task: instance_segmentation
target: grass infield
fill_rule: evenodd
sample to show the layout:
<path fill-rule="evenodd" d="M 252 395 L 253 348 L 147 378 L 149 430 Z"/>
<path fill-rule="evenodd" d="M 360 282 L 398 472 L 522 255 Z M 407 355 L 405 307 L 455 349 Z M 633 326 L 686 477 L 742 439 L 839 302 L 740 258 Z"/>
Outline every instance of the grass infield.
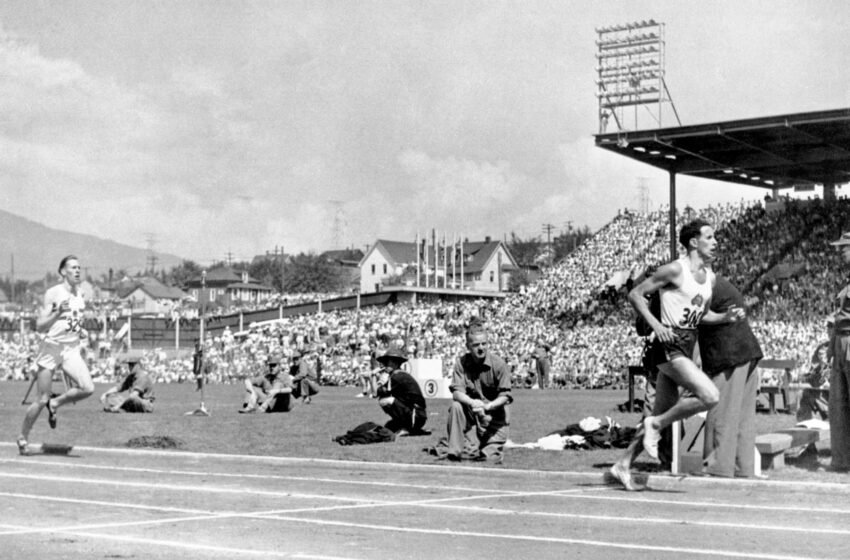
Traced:
<path fill-rule="evenodd" d="M 353 387 L 323 387 L 310 405 L 297 404 L 292 412 L 280 414 L 237 414 L 242 398 L 242 388 L 236 385 L 216 385 L 205 388 L 205 405 L 212 414 L 208 417 L 183 415 L 199 407 L 200 395 L 191 384 L 156 385 L 155 411 L 151 414 L 111 414 L 102 412 L 98 398 L 109 386 L 99 385 L 91 399 L 59 409 L 57 430 L 50 430 L 44 410 L 31 434 L 30 441 L 79 446 L 114 447 L 155 447 L 185 451 L 354 460 L 358 461 L 431 464 L 442 463 L 421 450 L 435 443 L 444 434 L 449 400 L 429 399 L 429 419 L 426 427 L 433 435 L 401 438 L 397 442 L 368 445 L 342 446 L 331 440 L 366 420 L 384 424 L 387 418 L 373 399 L 355 397 L 357 389 Z M 637 424 L 639 413 L 620 413 L 616 407 L 628 399 L 626 390 L 577 390 L 545 391 L 519 389 L 514 391 L 510 440 L 519 443 L 531 442 L 588 416 L 612 420 L 626 426 Z M 602 472 L 602 466 L 611 463 L 622 452 L 617 449 L 549 451 L 526 449 L 508 449 L 503 467 L 525 470 Z M 829 451 L 827 442 L 821 445 L 818 454 L 805 454 L 797 459 L 788 459 L 785 469 L 767 472 L 772 479 L 823 482 L 850 482 L 850 475 L 828 472 Z M 0 417 L 6 433 L 5 440 L 13 441 L 18 435 L 25 408 L 20 404 L 29 383 L 0 381 Z M 793 415 L 758 413 L 756 420 L 758 434 L 791 427 L 796 423 Z M 654 461 L 643 455 L 637 464 L 639 468 L 652 469 Z M 157 445 L 164 440 L 170 445 Z"/>

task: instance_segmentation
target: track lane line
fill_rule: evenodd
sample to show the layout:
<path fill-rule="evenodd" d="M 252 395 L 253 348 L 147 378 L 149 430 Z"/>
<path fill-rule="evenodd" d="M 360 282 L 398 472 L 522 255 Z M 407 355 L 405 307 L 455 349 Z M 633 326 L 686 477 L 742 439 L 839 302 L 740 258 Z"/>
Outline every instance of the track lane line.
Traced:
<path fill-rule="evenodd" d="M 284 475 L 262 475 L 208 471 L 141 468 L 84 464 L 67 461 L 57 461 L 45 462 L 34 460 L 17 461 L 0 459 L 0 463 L 7 462 L 15 463 L 20 462 L 51 467 L 92 469 L 92 470 L 145 473 L 156 474 L 171 474 L 181 476 L 235 478 L 266 480 L 291 480 L 309 482 L 320 482 L 369 486 L 411 488 L 430 490 L 446 490 L 464 492 L 474 492 L 503 493 L 505 497 L 528 494 L 519 491 L 509 490 L 452 486 L 419 485 L 378 481 L 352 481 L 348 479 L 338 479 L 314 477 L 292 477 Z M 727 502 L 687 501 L 641 498 L 634 494 L 627 494 L 623 496 L 611 496 L 577 492 L 564 495 L 572 499 L 582 499 L 646 504 L 651 506 L 664 505 L 687 507 L 698 507 L 793 513 L 816 513 L 844 515 L 850 515 L 850 509 L 803 506 L 787 506 L 736 504 Z M 598 489 L 603 488 L 618 491 L 616 487 L 599 484 L 590 488 Z M 45 475 L 44 480 L 52 480 L 52 477 Z M 554 491 L 551 495 L 557 495 L 559 491 Z"/>

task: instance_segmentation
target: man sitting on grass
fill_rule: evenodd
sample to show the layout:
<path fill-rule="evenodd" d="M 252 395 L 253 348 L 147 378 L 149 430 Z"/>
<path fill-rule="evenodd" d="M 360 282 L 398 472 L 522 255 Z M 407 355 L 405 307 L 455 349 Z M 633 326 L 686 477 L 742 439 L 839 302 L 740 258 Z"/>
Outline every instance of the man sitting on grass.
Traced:
<path fill-rule="evenodd" d="M 128 370 L 126 377 L 119 383 L 109 389 L 101 395 L 100 400 L 104 405 L 104 411 L 115 413 L 121 412 L 140 413 L 149 413 L 153 411 L 153 380 L 140 365 L 140 358 L 135 356 L 128 356 L 124 361 Z M 127 392 L 126 396 L 119 393 Z"/>
<path fill-rule="evenodd" d="M 273 412 L 290 412 L 293 406 L 292 396 L 293 388 L 292 378 L 288 373 L 280 368 L 280 359 L 276 356 L 270 356 L 267 361 L 269 370 L 263 375 L 245 379 L 246 398 L 240 413 Z"/>

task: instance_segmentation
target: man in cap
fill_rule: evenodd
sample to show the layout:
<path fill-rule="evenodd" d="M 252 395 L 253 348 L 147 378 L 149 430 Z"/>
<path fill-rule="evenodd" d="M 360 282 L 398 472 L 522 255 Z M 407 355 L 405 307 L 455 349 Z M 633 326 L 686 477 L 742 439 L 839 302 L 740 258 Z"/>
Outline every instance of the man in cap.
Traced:
<path fill-rule="evenodd" d="M 311 404 L 311 397 L 319 392 L 316 373 L 310 364 L 304 358 L 306 357 L 297 349 L 291 353 L 291 365 L 289 371 L 289 375 L 291 376 L 293 389 L 292 394 L 294 398 L 302 398 L 303 404 Z"/>
<path fill-rule="evenodd" d="M 837 309 L 834 314 L 834 327 L 830 332 L 830 341 L 826 359 L 832 358 L 832 372 L 830 377 L 829 406 L 831 469 L 840 472 L 850 472 L 850 360 L 847 355 L 850 350 L 850 283 L 839 292 Z M 850 232 L 845 232 L 839 240 L 830 244 L 840 249 L 845 265 L 850 265 Z"/>
<path fill-rule="evenodd" d="M 123 380 L 106 391 L 101 395 L 100 400 L 104 407 L 104 411 L 115 413 L 121 412 L 140 413 L 149 413 L 153 411 L 153 380 L 141 365 L 141 358 L 130 354 L 123 361 L 127 369 L 127 373 Z M 120 393 L 127 392 L 126 396 Z"/>
<path fill-rule="evenodd" d="M 410 374 L 400 368 L 408 359 L 398 347 L 392 347 L 377 359 L 383 368 L 380 373 L 379 384 L 377 390 L 378 404 L 391 418 L 384 426 L 395 433 L 397 437 L 420 434 L 424 433 L 423 428 L 427 420 L 426 402 L 418 383 Z"/>
<path fill-rule="evenodd" d="M 240 413 L 273 412 L 290 412 L 293 404 L 291 398 L 293 391 L 292 380 L 288 372 L 281 369 L 279 356 L 271 355 L 267 361 L 268 370 L 265 374 L 245 379 L 246 398 Z"/>

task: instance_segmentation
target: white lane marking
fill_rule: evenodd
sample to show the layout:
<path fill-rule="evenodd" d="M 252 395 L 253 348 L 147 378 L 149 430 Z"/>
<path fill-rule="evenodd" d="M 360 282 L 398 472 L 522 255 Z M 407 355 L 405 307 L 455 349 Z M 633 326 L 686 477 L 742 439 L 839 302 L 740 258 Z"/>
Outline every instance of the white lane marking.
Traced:
<path fill-rule="evenodd" d="M 514 541 L 572 545 L 635 551 L 646 551 L 709 556 L 732 557 L 759 560 L 829 560 L 822 557 L 817 558 L 768 553 L 750 553 L 734 550 L 703 549 L 699 548 L 623 543 L 561 537 L 543 537 L 530 535 L 504 534 L 469 531 L 459 531 L 380 525 L 322 520 L 306 520 L 296 517 L 274 516 L 273 519 L 327 526 L 373 530 L 389 532 L 411 533 L 435 536 L 460 537 L 468 537 Z M 206 550 L 216 552 L 223 552 L 259 554 L 268 554 L 280 557 L 319 558 L 312 556 L 300 555 L 296 556 L 285 553 L 232 548 L 181 542 L 88 532 L 92 529 L 76 528 L 46 529 L 42 533 L 73 535 L 98 539 L 142 544 L 148 547 L 152 545 L 168 546 L 192 550 Z M 158 523 L 173 523 L 180 520 L 171 519 L 152 522 L 134 522 L 137 526 Z M 205 517 L 201 519 L 219 519 L 223 516 L 217 516 L 213 518 Z M 128 523 L 121 526 L 126 527 L 133 525 Z"/>
<path fill-rule="evenodd" d="M 349 467 L 361 470 L 435 470 L 444 472 L 467 473 L 485 473 L 490 478 L 521 475 L 527 478 L 588 478 L 599 479 L 602 475 L 602 471 L 592 472 L 528 470 L 506 468 L 480 467 L 471 465 L 433 464 L 371 462 L 352 460 L 232 454 L 125 448 L 114 448 L 83 446 L 74 446 L 74 450 L 105 454 L 128 455 L 143 455 L 159 457 L 203 459 L 238 460 L 274 464 L 288 463 L 297 464 L 317 464 Z M 850 493 L 850 485 L 843 483 L 746 479 L 700 478 L 662 475 L 654 475 L 657 480 L 672 482 L 686 480 L 690 483 L 703 486 L 716 485 L 735 487 L 761 486 L 766 487 L 795 487 L 801 489 L 815 489 L 843 494 Z M 0 442 L 0 447 L 16 448 L 15 442 Z"/>
<path fill-rule="evenodd" d="M 237 556 L 244 555 L 253 555 L 271 557 L 312 560 L 359 560 L 353 557 L 344 557 L 298 552 L 284 552 L 273 550 L 260 550 L 212 545 L 169 540 L 134 537 L 123 535 L 114 535 L 99 533 L 93 533 L 83 530 L 74 530 L 56 529 L 47 531 L 52 534 L 71 535 L 96 539 L 143 545 L 147 551 L 152 546 L 168 547 L 193 551 L 201 551 L 219 553 L 229 553 Z M 23 530 L 18 533 L 9 534 L 20 534 L 28 532 Z"/>
<path fill-rule="evenodd" d="M 491 494 L 491 495 L 457 496 L 408 501 L 388 500 L 360 500 L 337 497 L 327 498 L 356 503 L 344 505 L 284 509 L 260 516 L 256 515 L 250 516 L 265 518 L 271 514 L 275 520 L 279 514 L 308 513 L 322 513 L 358 509 L 365 509 L 419 507 L 457 510 L 496 515 L 520 515 L 525 516 L 610 522 L 622 522 L 638 524 L 656 524 L 685 525 L 716 528 L 769 531 L 812 533 L 831 535 L 850 535 L 850 530 L 813 527 L 720 522 L 708 521 L 690 521 L 679 518 L 649 517 L 633 517 L 534 511 L 504 508 L 451 505 L 460 502 L 502 498 L 507 497 L 514 498 L 518 495 Z M 263 496 L 269 495 L 268 491 L 243 491 L 238 489 L 201 487 L 184 487 L 191 491 L 217 493 L 256 494 Z M 550 496 L 574 496 L 580 489 L 522 493 L 521 497 Z M 174 489 L 180 486 L 151 483 L 130 483 L 122 482 L 117 484 L 156 489 Z M 100 480 L 66 478 L 64 482 L 73 482 L 95 484 L 103 484 Z M 218 512 L 211 515 L 216 518 L 232 516 L 241 517 L 247 514 L 235 512 L 231 513 Z M 0 477 L 8 476 L 13 479 L 16 475 L 0 473 Z M 210 512 L 203 512 L 203 519 L 210 518 Z M 20 475 L 24 478 L 39 478 L 34 475 Z M 312 519 L 296 518 L 310 524 Z M 281 493 L 270 493 L 276 497 Z M 295 494 L 284 493 L 285 497 Z M 114 507 L 123 507 L 117 503 Z M 194 513 L 198 510 L 187 510 Z M 73 498 L 66 501 L 74 502 Z"/>
<path fill-rule="evenodd" d="M 375 500 L 360 498 L 349 498 L 324 494 L 311 494 L 238 488 L 229 488 L 214 486 L 196 486 L 192 485 L 137 482 L 107 479 L 94 479 L 59 476 L 52 476 L 48 477 L 23 473 L 8 473 L 0 472 L 0 478 L 37 480 L 42 481 L 63 482 L 83 484 L 93 484 L 115 486 L 119 486 L 123 488 L 147 488 L 190 492 L 244 495 L 249 494 L 253 495 L 278 498 L 282 497 L 331 500 L 358 503 L 370 502 Z"/>
<path fill-rule="evenodd" d="M 680 553 L 708 556 L 730 556 L 766 560 L 816 560 L 795 556 L 766 553 L 748 553 L 739 551 L 677 547 L 671 546 L 628 544 L 561 537 L 542 537 L 531 535 L 509 535 L 471 531 L 453 531 L 446 529 L 430 529 L 357 523 L 319 519 L 306 519 L 280 514 L 276 511 L 232 514 L 233 513 L 220 513 L 212 515 L 197 515 L 175 518 L 82 525 L 74 527 L 35 529 L 11 526 L 11 532 L 1 533 L 5 535 L 30 534 L 36 533 L 49 534 L 67 534 L 99 539 L 177 547 L 192 550 L 207 550 L 217 552 L 263 554 L 267 552 L 247 549 L 239 549 L 191 543 L 139 538 L 122 535 L 109 535 L 88 532 L 98 529 L 137 527 L 195 521 L 221 520 L 227 518 L 256 518 L 316 525 L 363 529 L 367 530 L 384 531 L 455 537 L 468 537 L 565 544 L 644 551 Z M 271 552 L 273 556 L 285 557 L 296 557 L 290 554 L 281 556 L 279 552 Z M 319 558 L 311 556 L 297 556 L 305 558 Z M 677 524 L 682 523 L 674 519 Z M 615 521 L 619 518 L 610 518 Z"/>
<path fill-rule="evenodd" d="M 282 475 L 263 475 L 206 471 L 142 468 L 98 465 L 79 463 L 71 461 L 56 461 L 46 462 L 34 460 L 7 460 L 0 459 L 0 463 L 30 463 L 48 467 L 75 468 L 110 471 L 181 475 L 197 477 L 219 477 L 223 478 L 271 480 L 288 480 L 310 482 L 319 482 L 361 485 L 469 492 L 503 493 L 504 497 L 529 495 L 525 492 L 488 488 L 477 488 L 457 486 L 443 486 L 397 483 L 391 483 L 380 481 L 353 481 L 349 479 L 341 479 L 310 477 L 298 477 Z M 850 509 L 815 507 L 817 506 L 787 506 L 740 504 L 721 502 L 695 501 L 684 501 L 640 498 L 633 494 L 618 496 L 596 495 L 589 493 L 567 491 L 570 498 L 579 499 L 635 503 L 644 503 L 650 506 L 662 505 L 724 509 L 796 513 L 816 513 L 846 515 L 850 514 Z M 543 495 L 550 493 L 556 495 L 565 491 L 546 491 Z M 600 485 L 592 487 L 596 489 L 614 488 Z M 337 505 L 322 510 L 339 509 Z M 53 479 L 45 475 L 44 480 Z"/>
<path fill-rule="evenodd" d="M 71 468 L 156 474 L 167 474 L 183 476 L 270 480 L 339 483 L 337 484 L 356 485 L 398 488 L 406 488 L 469 492 L 491 492 L 502 491 L 506 494 L 519 494 L 519 491 L 459 486 L 440 485 L 440 486 L 409 483 L 396 483 L 377 480 L 363 480 L 341 479 L 270 474 L 266 475 L 246 473 L 225 473 L 213 471 L 204 471 L 146 468 L 88 464 L 69 461 L 56 461 L 46 462 L 34 460 L 6 460 L 0 459 L 0 463 L 28 463 L 46 467 Z"/>

